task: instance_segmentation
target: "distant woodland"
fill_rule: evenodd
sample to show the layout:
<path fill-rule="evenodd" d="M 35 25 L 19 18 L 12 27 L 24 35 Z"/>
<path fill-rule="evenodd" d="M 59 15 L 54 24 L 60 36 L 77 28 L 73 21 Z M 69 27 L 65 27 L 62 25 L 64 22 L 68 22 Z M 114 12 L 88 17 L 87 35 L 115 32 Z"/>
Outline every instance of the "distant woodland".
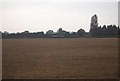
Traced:
<path fill-rule="evenodd" d="M 52 31 L 54 30 L 48 30 L 45 34 L 43 31 L 39 32 L 30 33 L 30 32 L 26 30 L 27 31 L 15 33 L 10 33 L 6 31 L 2 32 L 0 30 L 0 34 L 1 38 L 87 38 L 91 37 L 90 38 L 94 37 L 98 38 L 102 37 L 100 38 L 105 37 L 120 37 L 120 30 L 119 26 L 113 25 L 104 25 L 101 27 L 102 26 L 98 26 L 98 18 L 96 14 L 91 17 L 90 30 L 91 31 L 87 32 L 83 29 L 80 29 L 76 32 L 69 32 L 65 30 L 64 30 L 61 28 L 59 28 L 57 32 Z"/>

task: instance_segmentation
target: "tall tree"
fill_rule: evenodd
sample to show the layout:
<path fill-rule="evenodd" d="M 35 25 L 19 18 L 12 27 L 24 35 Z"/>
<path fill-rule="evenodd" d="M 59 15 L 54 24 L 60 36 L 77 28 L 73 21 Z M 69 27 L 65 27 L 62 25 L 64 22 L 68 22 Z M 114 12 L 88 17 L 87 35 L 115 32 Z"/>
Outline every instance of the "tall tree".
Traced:
<path fill-rule="evenodd" d="M 98 18 L 96 14 L 92 16 L 91 19 L 90 27 L 93 28 L 97 28 L 98 26 Z"/>
<path fill-rule="evenodd" d="M 90 34 L 93 36 L 97 36 L 98 34 L 98 18 L 96 14 L 91 17 L 90 30 Z"/>

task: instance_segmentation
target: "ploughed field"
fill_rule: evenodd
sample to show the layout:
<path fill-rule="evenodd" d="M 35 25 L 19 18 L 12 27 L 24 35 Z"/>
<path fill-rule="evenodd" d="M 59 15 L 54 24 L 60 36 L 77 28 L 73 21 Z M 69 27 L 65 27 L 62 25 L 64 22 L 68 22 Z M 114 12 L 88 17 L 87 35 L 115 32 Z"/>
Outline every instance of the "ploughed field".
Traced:
<path fill-rule="evenodd" d="M 42 39 L 3 39 L 2 54 L 2 75 L 3 79 L 43 79 L 60 78 L 65 79 L 63 78 L 72 79 L 76 78 L 79 79 L 114 79 L 118 78 L 118 39 L 116 38 L 46 38 Z"/>

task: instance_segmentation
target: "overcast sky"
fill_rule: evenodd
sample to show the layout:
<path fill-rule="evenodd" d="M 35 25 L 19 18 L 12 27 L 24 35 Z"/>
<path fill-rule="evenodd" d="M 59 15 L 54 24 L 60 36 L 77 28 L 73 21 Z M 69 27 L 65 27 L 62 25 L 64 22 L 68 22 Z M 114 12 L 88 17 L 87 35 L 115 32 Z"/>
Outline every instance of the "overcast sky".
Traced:
<path fill-rule="evenodd" d="M 106 25 L 108 25 L 113 24 L 118 25 L 118 2 L 113 2 L 110 0 L 111 2 L 96 2 L 92 1 L 90 2 L 86 1 L 86 2 L 78 0 L 39 0 L 18 0 L 20 1 L 12 0 L 4 0 L 4 1 L 0 3 L 0 25 L 2 27 L 2 31 L 15 32 L 21 32 L 27 30 L 31 32 L 35 32 L 42 31 L 46 32 L 48 30 L 52 30 L 56 32 L 60 27 L 68 31 L 76 31 L 81 28 L 85 30 L 85 31 L 89 31 L 90 27 L 90 24 L 91 16 L 97 13 L 99 26 L 101 25 L 101 26 L 105 24 Z"/>

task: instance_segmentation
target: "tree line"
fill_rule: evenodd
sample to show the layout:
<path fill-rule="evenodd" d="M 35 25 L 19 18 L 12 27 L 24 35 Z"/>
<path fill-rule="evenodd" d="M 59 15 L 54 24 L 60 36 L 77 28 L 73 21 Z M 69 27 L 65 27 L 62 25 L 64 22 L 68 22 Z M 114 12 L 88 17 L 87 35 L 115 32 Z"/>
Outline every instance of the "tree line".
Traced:
<path fill-rule="evenodd" d="M 101 27 L 95 28 L 90 29 L 90 30 L 89 32 L 85 32 L 85 31 L 84 29 L 80 29 L 76 32 L 70 32 L 63 30 L 61 29 L 63 28 L 59 28 L 57 32 L 53 32 L 53 30 L 48 30 L 45 34 L 43 31 L 41 32 L 30 33 L 29 31 L 25 31 L 20 33 L 9 33 L 6 31 L 2 33 L 3 32 L 0 32 L 2 36 L 2 38 L 74 38 L 89 37 L 120 37 L 120 28 L 115 26 L 116 25 L 107 25 L 109 26 L 104 25 L 103 27 L 99 26 Z"/>
<path fill-rule="evenodd" d="M 26 31 L 19 33 L 20 32 L 16 33 L 8 33 L 7 31 L 1 32 L 0 30 L 0 34 L 1 38 L 79 38 L 83 37 L 81 38 L 86 37 L 86 38 L 89 37 L 120 37 L 120 29 L 118 25 L 118 27 L 115 25 L 103 25 L 103 27 L 99 26 L 98 25 L 98 18 L 96 14 L 91 17 L 90 30 L 91 31 L 87 32 L 83 29 L 80 29 L 76 32 L 69 32 L 65 30 L 64 30 L 61 28 L 59 28 L 57 32 L 52 31 L 54 30 L 48 30 L 45 34 L 43 31 L 39 32 L 30 33 L 29 31 Z"/>

